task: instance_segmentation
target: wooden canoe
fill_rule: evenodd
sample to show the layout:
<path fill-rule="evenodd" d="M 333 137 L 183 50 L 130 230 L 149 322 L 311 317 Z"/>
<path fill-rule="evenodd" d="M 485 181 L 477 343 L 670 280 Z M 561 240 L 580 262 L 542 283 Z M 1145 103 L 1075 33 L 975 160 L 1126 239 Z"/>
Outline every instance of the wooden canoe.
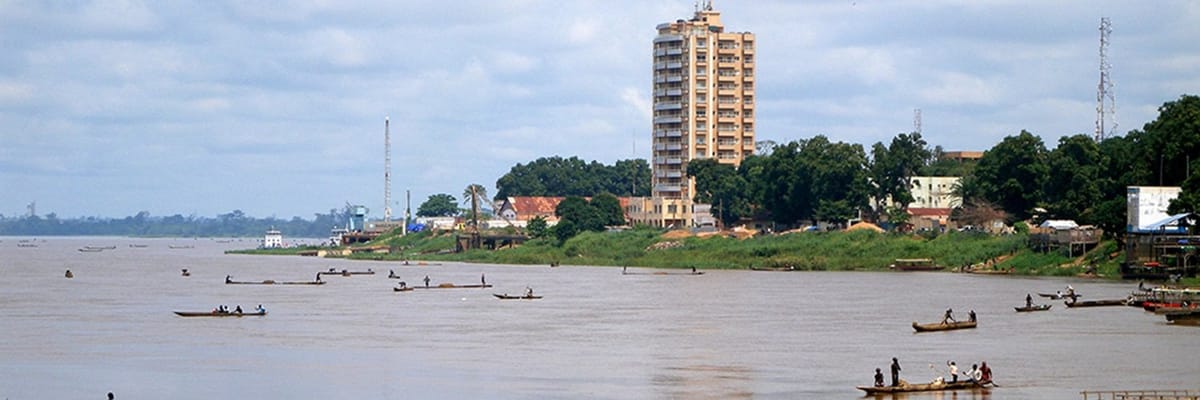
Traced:
<path fill-rule="evenodd" d="M 343 270 L 339 271 L 324 271 L 318 272 L 318 275 L 338 275 L 342 276 L 361 275 L 373 275 L 376 273 L 372 270 L 362 271 L 356 271 Z"/>
<path fill-rule="evenodd" d="M 224 283 L 229 284 L 261 285 L 322 285 L 327 282 L 322 281 L 276 281 L 272 280 L 256 281 L 235 281 L 229 280 Z"/>
<path fill-rule="evenodd" d="M 490 288 L 494 286 L 490 284 L 461 285 L 456 285 L 452 283 L 442 283 L 436 286 L 412 286 L 412 288 L 417 289 L 452 289 L 475 288 Z"/>
<path fill-rule="evenodd" d="M 1023 312 L 1044 311 L 1048 310 L 1053 306 L 1049 304 L 1043 304 L 1041 305 L 1035 305 L 1028 307 L 1013 307 L 1018 312 Z"/>
<path fill-rule="evenodd" d="M 962 381 L 954 383 L 947 382 L 943 383 L 905 384 L 898 386 L 885 386 L 881 387 L 867 386 L 858 386 L 857 388 L 866 392 L 867 395 L 916 392 L 958 390 L 965 389 L 980 389 L 985 387 L 989 382 L 978 383 L 967 381 Z"/>
<path fill-rule="evenodd" d="M 395 292 L 403 292 L 408 291 L 412 291 L 415 289 L 412 287 L 397 287 L 393 288 Z"/>
<path fill-rule="evenodd" d="M 1103 300 L 1071 301 L 1065 301 L 1066 306 L 1070 308 L 1087 307 L 1114 306 L 1121 306 L 1125 304 L 1126 299 L 1110 299 L 1108 300 Z"/>
<path fill-rule="evenodd" d="M 540 299 L 544 296 L 528 296 L 524 295 L 518 296 L 513 296 L 506 294 L 493 294 L 496 298 L 504 300 L 505 299 L 520 299 L 527 300 Z"/>
<path fill-rule="evenodd" d="M 941 323 L 919 324 L 913 321 L 912 326 L 916 332 L 922 332 L 939 331 L 976 328 L 977 324 L 975 321 L 958 321 L 956 322 Z"/>
<path fill-rule="evenodd" d="M 1058 294 L 1056 293 L 1052 294 L 1044 293 L 1039 293 L 1039 296 L 1052 299 L 1059 300 L 1067 299 L 1072 297 L 1065 293 Z M 1078 293 L 1074 293 L 1074 297 L 1078 298 L 1083 296 Z"/>
<path fill-rule="evenodd" d="M 227 312 L 223 313 L 210 311 L 198 312 L 174 311 L 175 314 L 182 317 L 232 317 L 255 316 L 266 316 L 266 311 L 250 312 L 237 313 L 235 312 Z"/>

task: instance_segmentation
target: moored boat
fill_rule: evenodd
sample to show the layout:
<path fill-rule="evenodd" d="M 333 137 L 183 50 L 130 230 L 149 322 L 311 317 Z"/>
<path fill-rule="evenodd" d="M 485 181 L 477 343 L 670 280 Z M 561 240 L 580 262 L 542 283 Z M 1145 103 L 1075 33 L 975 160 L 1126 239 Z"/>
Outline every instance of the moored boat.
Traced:
<path fill-rule="evenodd" d="M 527 300 L 540 299 L 544 297 L 542 296 L 528 295 L 514 296 L 506 294 L 493 294 L 496 298 L 504 300 L 505 299 L 520 299 Z"/>
<path fill-rule="evenodd" d="M 984 389 L 989 382 L 985 382 L 979 383 L 967 381 L 961 381 L 959 382 L 939 382 L 919 384 L 912 384 L 906 383 L 899 386 L 884 386 L 880 387 L 870 386 L 857 386 L 858 390 L 863 390 L 866 394 L 871 395 L 913 392 L 940 391 L 948 391 L 967 389 Z"/>
<path fill-rule="evenodd" d="M 233 317 L 256 316 L 265 316 L 267 311 L 263 310 L 264 311 L 250 312 L 244 312 L 240 313 L 234 312 L 222 312 L 208 311 L 198 312 L 178 311 L 174 311 L 175 314 L 182 317 Z"/>
<path fill-rule="evenodd" d="M 1048 310 L 1053 306 L 1049 304 L 1042 304 L 1040 305 L 1035 305 L 1023 307 L 1013 307 L 1018 312 L 1026 312 L 1043 311 Z"/>
<path fill-rule="evenodd" d="M 1125 305 L 1126 299 L 1108 299 L 1106 300 L 1096 300 L 1074 301 L 1065 301 L 1066 306 L 1070 308 L 1089 307 L 1112 306 L 1118 306 Z"/>
<path fill-rule="evenodd" d="M 955 322 L 920 324 L 916 322 L 912 322 L 912 326 L 916 332 L 921 332 L 940 331 L 962 329 L 969 329 L 977 327 L 977 321 L 955 321 Z"/>
<path fill-rule="evenodd" d="M 936 264 L 933 259 L 921 258 L 923 259 L 896 259 L 895 261 L 889 268 L 901 271 L 934 271 L 941 270 L 945 267 L 937 265 Z"/>

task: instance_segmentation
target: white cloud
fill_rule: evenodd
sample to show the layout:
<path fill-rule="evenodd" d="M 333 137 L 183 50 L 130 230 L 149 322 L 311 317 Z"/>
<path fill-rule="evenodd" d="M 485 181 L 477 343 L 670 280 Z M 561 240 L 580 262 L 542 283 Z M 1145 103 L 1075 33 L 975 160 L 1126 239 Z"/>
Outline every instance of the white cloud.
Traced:
<path fill-rule="evenodd" d="M 552 155 L 610 162 L 629 158 L 633 141 L 646 158 L 650 140 L 651 43 L 657 24 L 691 16 L 693 1 L 552 2 L 544 0 L 443 2 L 311 1 L 291 3 L 219 2 L 139 2 L 119 0 L 70 4 L 47 2 L 0 2 L 0 122 L 0 187 L 24 187 L 20 195 L 0 189 L 0 214 L 17 214 L 33 199 L 62 215 L 122 215 L 157 204 L 166 212 L 213 214 L 240 208 L 254 215 L 310 215 L 349 201 L 371 204 L 382 199 L 382 117 L 391 114 L 396 186 L 411 189 L 416 200 L 440 191 L 457 195 L 468 182 L 491 185 L 514 164 Z M 1136 3 L 1071 1 L 1048 3 L 925 1 L 765 1 L 716 3 L 727 29 L 757 34 L 758 130 L 760 138 L 783 142 L 826 133 L 832 140 L 871 144 L 912 128 L 912 108 L 922 108 L 924 131 L 930 143 L 952 149 L 985 149 L 1025 128 L 1054 143 L 1060 135 L 1089 132 L 1094 120 L 1098 16 L 1114 16 L 1113 62 L 1121 127 L 1133 129 L 1156 117 L 1156 106 L 1200 90 L 1200 46 L 1196 4 L 1170 1 L 1147 7 Z M 228 200 L 211 195 L 227 184 L 249 189 Z M 259 194 L 287 200 L 269 206 L 254 199 Z M 81 187 L 77 196 L 62 197 L 61 187 Z M 277 166 L 280 171 L 264 178 L 263 165 Z"/>

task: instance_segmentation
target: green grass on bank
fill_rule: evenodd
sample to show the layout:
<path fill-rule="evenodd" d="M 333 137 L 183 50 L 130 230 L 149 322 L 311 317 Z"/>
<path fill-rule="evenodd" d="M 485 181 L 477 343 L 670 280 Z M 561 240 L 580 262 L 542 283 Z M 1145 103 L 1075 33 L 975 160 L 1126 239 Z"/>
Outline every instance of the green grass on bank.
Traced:
<path fill-rule="evenodd" d="M 1064 251 L 1045 253 L 1034 252 L 1026 247 L 1026 236 L 1022 234 L 995 236 L 977 232 L 951 232 L 932 237 L 861 230 L 845 232 L 812 232 L 762 236 L 744 239 L 721 236 L 671 238 L 660 230 L 642 228 L 620 232 L 585 232 L 561 244 L 553 239 L 533 239 L 518 247 L 498 250 L 473 250 L 453 254 L 455 234 L 423 232 L 403 236 L 392 234 L 382 236 L 368 245 L 387 245 L 391 254 L 361 253 L 348 256 L 355 259 L 396 260 L 432 260 L 528 265 L 549 264 L 713 269 L 792 268 L 799 270 L 884 270 L 898 258 L 930 258 L 951 270 L 966 265 L 992 265 L 998 269 L 1013 269 L 1017 274 L 1063 276 L 1080 275 L 1091 268 L 1100 276 L 1117 277 L 1121 254 L 1115 242 L 1107 241 L 1088 253 L 1069 257 Z M 298 249 L 261 249 L 236 252 L 250 254 L 296 254 L 314 248 Z"/>

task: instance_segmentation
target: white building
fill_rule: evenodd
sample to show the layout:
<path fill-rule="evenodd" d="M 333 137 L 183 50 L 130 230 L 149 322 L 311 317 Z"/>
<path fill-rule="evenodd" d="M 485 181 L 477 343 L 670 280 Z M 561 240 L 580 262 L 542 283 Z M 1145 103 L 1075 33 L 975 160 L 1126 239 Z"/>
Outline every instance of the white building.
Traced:
<path fill-rule="evenodd" d="M 262 248 L 280 248 L 284 247 L 282 234 L 279 230 L 272 228 L 267 231 L 264 237 Z"/>

